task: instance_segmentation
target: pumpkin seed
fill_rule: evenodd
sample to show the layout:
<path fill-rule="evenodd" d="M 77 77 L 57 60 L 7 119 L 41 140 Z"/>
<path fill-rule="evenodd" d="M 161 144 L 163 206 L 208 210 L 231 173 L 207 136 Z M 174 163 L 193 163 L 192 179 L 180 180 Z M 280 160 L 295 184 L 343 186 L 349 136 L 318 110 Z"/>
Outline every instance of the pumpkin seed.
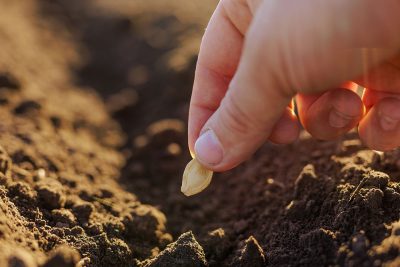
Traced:
<path fill-rule="evenodd" d="M 199 193 L 205 189 L 210 183 L 212 179 L 213 171 L 207 169 L 202 166 L 196 159 L 192 159 L 187 165 L 184 171 L 181 189 L 182 193 L 186 195 L 186 196 L 190 196 Z"/>

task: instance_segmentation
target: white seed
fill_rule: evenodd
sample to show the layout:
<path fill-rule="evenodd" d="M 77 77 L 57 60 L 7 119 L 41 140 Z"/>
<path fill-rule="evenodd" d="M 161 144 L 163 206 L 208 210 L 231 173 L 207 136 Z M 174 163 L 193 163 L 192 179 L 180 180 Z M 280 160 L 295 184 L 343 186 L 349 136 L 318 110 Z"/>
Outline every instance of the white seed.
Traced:
<path fill-rule="evenodd" d="M 198 193 L 204 190 L 210 183 L 212 179 L 213 172 L 203 167 L 196 159 L 192 159 L 187 165 L 184 171 L 181 189 L 182 193 L 186 195 L 186 196 L 190 196 Z"/>

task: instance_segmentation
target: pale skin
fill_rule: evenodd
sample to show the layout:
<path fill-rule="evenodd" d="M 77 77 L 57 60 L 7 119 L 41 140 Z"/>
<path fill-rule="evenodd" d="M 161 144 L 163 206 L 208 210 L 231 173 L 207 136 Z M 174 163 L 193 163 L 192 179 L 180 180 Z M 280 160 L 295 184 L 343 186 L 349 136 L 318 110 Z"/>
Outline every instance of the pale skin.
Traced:
<path fill-rule="evenodd" d="M 299 121 L 312 136 L 324 140 L 333 140 L 357 126 L 360 139 L 371 149 L 385 151 L 397 148 L 400 143 L 400 0 L 371 0 L 221 0 L 210 21 L 202 40 L 196 71 L 189 116 L 189 148 L 204 166 L 215 171 L 226 171 L 245 161 L 266 141 L 281 144 L 287 144 L 297 140 L 300 130 Z M 366 88 L 361 98 L 355 93 L 356 83 Z M 292 98 L 296 99 L 299 117 L 293 115 Z"/>

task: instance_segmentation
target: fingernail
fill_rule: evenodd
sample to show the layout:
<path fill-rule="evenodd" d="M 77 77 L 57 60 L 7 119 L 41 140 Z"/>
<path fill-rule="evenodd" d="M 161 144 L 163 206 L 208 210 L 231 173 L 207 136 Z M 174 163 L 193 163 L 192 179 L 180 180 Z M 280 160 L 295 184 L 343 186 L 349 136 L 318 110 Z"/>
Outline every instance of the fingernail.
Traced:
<path fill-rule="evenodd" d="M 221 162 L 223 158 L 223 150 L 221 145 L 217 137 L 213 131 L 209 129 L 200 136 L 197 140 L 195 144 L 195 150 L 197 159 L 202 163 L 210 165 L 215 165 Z"/>
<path fill-rule="evenodd" d="M 386 131 L 390 131 L 396 129 L 399 121 L 398 119 L 390 117 L 390 116 L 385 115 L 381 113 L 380 115 L 379 113 L 380 126 L 381 124 L 382 129 Z"/>
<path fill-rule="evenodd" d="M 332 127 L 337 128 L 343 128 L 347 126 L 353 118 L 353 117 L 346 115 L 343 113 L 339 111 L 334 108 L 333 107 L 329 114 L 329 123 Z"/>

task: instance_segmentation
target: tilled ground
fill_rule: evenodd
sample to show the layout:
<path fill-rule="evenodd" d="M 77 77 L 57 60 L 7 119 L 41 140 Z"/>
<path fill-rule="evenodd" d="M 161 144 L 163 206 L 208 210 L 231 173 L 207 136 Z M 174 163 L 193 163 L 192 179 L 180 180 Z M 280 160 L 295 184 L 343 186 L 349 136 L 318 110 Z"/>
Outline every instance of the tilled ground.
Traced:
<path fill-rule="evenodd" d="M 215 2 L 210 0 L 197 7 L 177 1 L 164 2 L 128 1 L 41 1 L 37 0 L 15 1 L 0 0 L 3 12 L 0 18 L 0 35 L 2 40 L 0 57 L 0 266 L 240 266 L 399 266 L 400 243 L 400 151 L 381 154 L 365 149 L 352 133 L 337 142 L 319 142 L 304 134 L 297 143 L 287 146 L 266 145 L 248 162 L 230 172 L 215 175 L 211 186 L 203 193 L 187 199 L 180 192 L 181 174 L 189 158 L 186 147 L 186 118 L 196 50 L 204 25 Z M 187 10 L 198 11 L 192 16 L 186 14 Z"/>

